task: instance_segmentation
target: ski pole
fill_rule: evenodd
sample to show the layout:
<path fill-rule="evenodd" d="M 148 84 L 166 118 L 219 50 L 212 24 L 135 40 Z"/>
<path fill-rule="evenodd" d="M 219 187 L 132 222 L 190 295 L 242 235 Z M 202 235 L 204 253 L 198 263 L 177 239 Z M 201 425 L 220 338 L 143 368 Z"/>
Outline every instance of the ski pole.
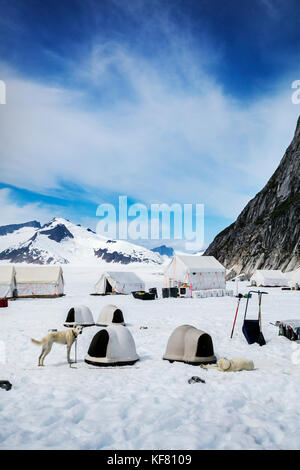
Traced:
<path fill-rule="evenodd" d="M 240 301 L 243 296 L 244 295 L 240 294 L 236 297 L 238 297 L 238 302 L 236 311 L 233 325 L 230 338 L 234 337 L 233 336 L 233 334 L 235 326 L 236 321 L 239 308 L 240 302 Z"/>

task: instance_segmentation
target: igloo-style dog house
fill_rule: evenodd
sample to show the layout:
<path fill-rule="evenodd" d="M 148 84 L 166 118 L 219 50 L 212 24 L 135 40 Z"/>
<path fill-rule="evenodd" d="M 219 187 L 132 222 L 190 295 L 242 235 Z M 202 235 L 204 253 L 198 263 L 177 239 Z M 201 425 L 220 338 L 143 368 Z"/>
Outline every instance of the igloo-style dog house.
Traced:
<path fill-rule="evenodd" d="M 101 326 L 107 326 L 115 324 L 121 325 L 125 325 L 123 313 L 121 309 L 119 309 L 116 305 L 112 305 L 110 304 L 105 306 L 104 306 L 100 313 L 96 323 L 96 325 Z"/>
<path fill-rule="evenodd" d="M 64 323 L 64 326 L 69 327 L 73 327 L 77 324 L 86 327 L 95 325 L 94 319 L 91 311 L 88 307 L 83 305 L 79 305 L 79 306 L 72 307 L 69 311 L 67 315 L 67 317 Z"/>
<path fill-rule="evenodd" d="M 85 362 L 97 366 L 115 366 L 132 365 L 139 360 L 139 356 L 137 354 L 134 340 L 129 330 L 125 326 L 119 325 L 113 325 L 99 331 L 96 334 L 93 338 L 89 347 L 88 352 L 85 358 Z"/>
<path fill-rule="evenodd" d="M 183 325 L 176 328 L 171 335 L 168 341 L 166 351 L 162 359 L 169 360 L 170 362 L 177 361 L 195 365 L 216 363 L 216 358 L 214 354 L 213 342 L 211 336 L 203 331 L 196 328 L 190 325 Z"/>

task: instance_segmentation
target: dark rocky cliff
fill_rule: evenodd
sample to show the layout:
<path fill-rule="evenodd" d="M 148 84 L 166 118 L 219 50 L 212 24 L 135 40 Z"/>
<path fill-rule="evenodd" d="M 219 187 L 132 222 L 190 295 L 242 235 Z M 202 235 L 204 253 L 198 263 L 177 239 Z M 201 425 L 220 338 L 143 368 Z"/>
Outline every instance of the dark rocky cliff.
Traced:
<path fill-rule="evenodd" d="M 280 269 L 284 271 L 289 271 L 299 267 L 300 263 L 300 137 L 300 117 L 299 117 L 294 137 L 290 145 L 287 149 L 277 169 L 266 185 L 247 205 L 234 223 L 217 235 L 204 254 L 215 256 L 227 269 L 231 269 L 228 277 L 232 279 L 236 274 L 245 273 L 248 277 L 257 269 Z"/>

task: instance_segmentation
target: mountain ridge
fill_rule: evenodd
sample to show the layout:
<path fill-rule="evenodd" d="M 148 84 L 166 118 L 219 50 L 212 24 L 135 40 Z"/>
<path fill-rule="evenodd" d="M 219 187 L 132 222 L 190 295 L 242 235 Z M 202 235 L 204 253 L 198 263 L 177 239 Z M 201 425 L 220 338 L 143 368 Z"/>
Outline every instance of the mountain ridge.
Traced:
<path fill-rule="evenodd" d="M 30 227 L 41 228 L 41 226 L 40 222 L 33 220 L 35 221 L 30 221 L 25 223 L 17 224 L 12 224 L 1 226 L 0 227 L 0 236 L 6 235 L 10 233 L 12 233 L 17 230 L 24 227 Z"/>
<path fill-rule="evenodd" d="M 11 231 L 3 230 L 4 234 L 0 236 L 0 261 L 6 261 L 18 263 L 39 264 L 44 264 L 93 263 L 116 263 L 123 264 L 136 263 L 161 264 L 162 260 L 161 256 L 141 246 L 135 245 L 127 241 L 119 240 L 111 240 L 97 234 L 90 229 L 84 227 L 79 224 L 76 225 L 66 219 L 60 218 L 55 218 L 42 226 L 37 222 L 38 226 L 27 224 L 15 224 L 16 230 Z"/>

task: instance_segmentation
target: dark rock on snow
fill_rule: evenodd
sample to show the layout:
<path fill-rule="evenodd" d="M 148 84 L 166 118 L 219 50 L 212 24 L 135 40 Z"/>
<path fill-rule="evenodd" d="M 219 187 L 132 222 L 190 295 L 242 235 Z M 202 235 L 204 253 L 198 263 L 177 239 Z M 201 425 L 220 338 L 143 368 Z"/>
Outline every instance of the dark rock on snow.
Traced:
<path fill-rule="evenodd" d="M 5 380 L 0 380 L 0 388 L 4 389 L 4 390 L 8 391 L 12 388 L 12 384 L 9 381 Z"/>
<path fill-rule="evenodd" d="M 58 224 L 53 228 L 48 230 L 44 230 L 40 231 L 40 234 L 47 235 L 49 239 L 53 240 L 59 243 L 64 239 L 69 238 L 74 238 L 73 234 L 68 230 L 66 226 L 62 224 Z"/>
<path fill-rule="evenodd" d="M 0 236 L 4 236 L 8 234 L 18 230 L 24 227 L 28 227 L 41 228 L 41 226 L 39 222 L 37 221 L 32 221 L 28 222 L 20 224 L 13 224 L 2 226 L 0 228 Z"/>
<path fill-rule="evenodd" d="M 115 262 L 123 264 L 128 264 L 134 262 L 146 262 L 150 260 L 147 260 L 143 259 L 122 253 L 117 251 L 110 252 L 105 248 L 103 249 L 94 250 L 94 252 L 96 257 L 101 258 L 107 262 Z"/>

